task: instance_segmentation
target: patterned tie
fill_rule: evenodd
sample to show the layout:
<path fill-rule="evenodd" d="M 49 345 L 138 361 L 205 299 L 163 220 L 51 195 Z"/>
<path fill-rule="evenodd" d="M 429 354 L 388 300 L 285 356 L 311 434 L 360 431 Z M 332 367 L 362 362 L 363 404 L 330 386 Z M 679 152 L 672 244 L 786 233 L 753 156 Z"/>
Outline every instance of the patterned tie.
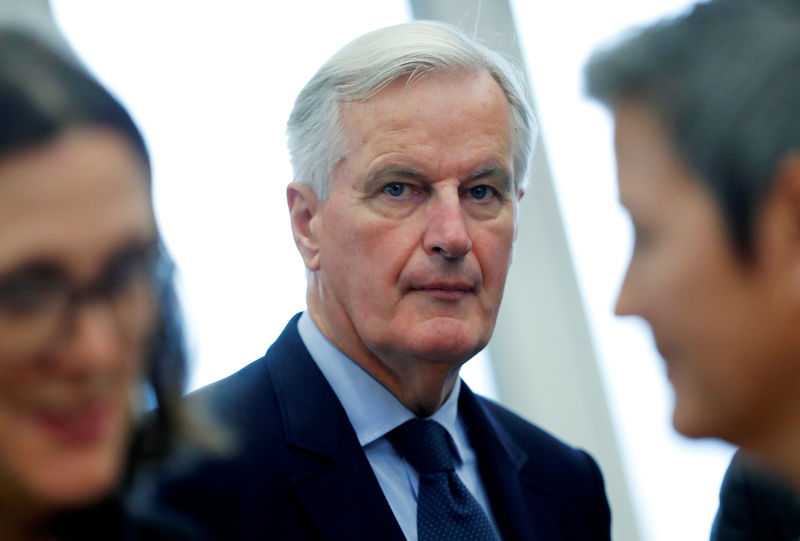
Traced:
<path fill-rule="evenodd" d="M 388 437 L 402 456 L 416 469 L 420 476 L 417 513 L 418 541 L 498 541 L 498 537 L 484 511 L 455 473 L 453 460 L 446 431 L 438 422 L 413 418 L 391 432 Z"/>

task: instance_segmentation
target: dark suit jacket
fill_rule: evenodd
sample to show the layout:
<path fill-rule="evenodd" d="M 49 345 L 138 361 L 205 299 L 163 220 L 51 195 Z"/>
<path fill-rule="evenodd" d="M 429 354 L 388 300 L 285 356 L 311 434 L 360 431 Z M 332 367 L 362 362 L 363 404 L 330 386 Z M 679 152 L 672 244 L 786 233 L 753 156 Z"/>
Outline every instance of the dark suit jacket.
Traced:
<path fill-rule="evenodd" d="M 221 424 L 238 436 L 239 451 L 233 458 L 203 460 L 187 474 L 166 484 L 161 496 L 169 505 L 185 511 L 223 539 L 320 540 L 363 540 L 400 541 L 405 540 L 343 409 L 299 337 L 296 315 L 266 355 L 238 372 L 195 393 L 192 399 L 205 404 Z M 459 403 L 498 528 L 504 540 L 604 540 L 610 538 L 610 514 L 599 469 L 590 455 L 566 445 L 509 411 L 472 393 L 464 384 Z"/>
<path fill-rule="evenodd" d="M 711 541 L 797 541 L 800 537 L 800 500 L 791 487 L 774 473 L 759 465 L 739 450 L 734 457 L 724 478 L 720 493 L 720 506 L 712 528 Z"/>

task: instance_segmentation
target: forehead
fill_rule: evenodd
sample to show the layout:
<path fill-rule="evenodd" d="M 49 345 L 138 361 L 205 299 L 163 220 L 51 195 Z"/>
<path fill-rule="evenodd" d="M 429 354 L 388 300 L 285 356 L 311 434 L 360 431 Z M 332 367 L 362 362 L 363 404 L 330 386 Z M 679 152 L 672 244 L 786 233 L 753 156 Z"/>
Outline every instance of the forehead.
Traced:
<path fill-rule="evenodd" d="M 485 151 L 502 155 L 504 160 L 510 161 L 512 138 L 512 123 L 511 108 L 503 91 L 486 70 L 475 72 L 460 71 L 436 74 L 409 82 L 407 78 L 396 80 L 370 99 L 360 102 L 344 103 L 341 107 L 341 119 L 350 152 L 359 151 L 378 156 L 391 151 L 409 150 L 420 160 L 436 161 L 442 165 L 466 159 L 476 152 Z M 446 144 L 448 151 L 445 156 L 439 153 Z"/>
<path fill-rule="evenodd" d="M 634 101 L 625 101 L 614 106 L 615 133 L 614 140 L 617 162 L 620 197 L 621 201 L 626 207 L 634 209 L 648 201 L 655 203 L 685 188 L 701 188 L 698 179 L 680 157 L 664 126 L 652 108 L 640 102 Z"/>
<path fill-rule="evenodd" d="M 61 260 L 78 272 L 122 243 L 133 238 L 148 238 L 156 234 L 145 169 L 132 147 L 123 137 L 110 130 L 94 128 L 68 132 L 46 144 L 0 157 L 0 267 L 4 268 L 29 258 L 42 257 Z"/>

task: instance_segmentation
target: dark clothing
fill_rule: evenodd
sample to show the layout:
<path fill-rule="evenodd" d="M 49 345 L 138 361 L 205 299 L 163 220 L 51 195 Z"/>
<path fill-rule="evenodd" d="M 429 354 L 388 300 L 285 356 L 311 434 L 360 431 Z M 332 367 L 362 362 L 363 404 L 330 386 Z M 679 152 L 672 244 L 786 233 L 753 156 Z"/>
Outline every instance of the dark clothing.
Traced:
<path fill-rule="evenodd" d="M 404 541 L 404 537 L 342 407 L 298 335 L 296 315 L 264 357 L 193 395 L 193 399 L 213 414 L 217 422 L 238 437 L 238 452 L 230 458 L 201 460 L 191 472 L 164 485 L 163 500 L 201 522 L 205 528 L 227 540 L 361 540 Z M 600 470 L 589 454 L 569 447 L 504 408 L 472 393 L 464 384 L 459 399 L 459 413 L 464 419 L 496 523 L 503 540 L 602 540 L 610 538 L 610 515 Z"/>
<path fill-rule="evenodd" d="M 155 510 L 149 506 L 136 505 L 116 495 L 90 507 L 66 513 L 56 519 L 50 528 L 55 538 L 63 541 L 211 541 L 206 535 L 190 521 L 184 517 L 161 508 Z"/>
<path fill-rule="evenodd" d="M 800 501 L 792 488 L 783 481 L 776 474 L 757 464 L 739 450 L 734 457 L 723 481 L 720 493 L 720 506 L 712 528 L 711 541 L 798 541 L 800 537 Z"/>

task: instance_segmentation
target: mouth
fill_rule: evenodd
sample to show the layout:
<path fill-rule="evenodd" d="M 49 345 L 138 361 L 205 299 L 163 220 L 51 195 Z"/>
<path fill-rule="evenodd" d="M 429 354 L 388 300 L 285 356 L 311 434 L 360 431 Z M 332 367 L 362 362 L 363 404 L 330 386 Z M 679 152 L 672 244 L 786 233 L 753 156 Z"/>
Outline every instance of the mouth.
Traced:
<path fill-rule="evenodd" d="M 464 282 L 433 282 L 409 288 L 409 293 L 419 293 L 428 296 L 444 300 L 459 300 L 470 294 L 474 293 L 474 288 L 471 284 Z"/>
<path fill-rule="evenodd" d="M 676 352 L 674 348 L 667 346 L 662 343 L 655 341 L 655 348 L 661 358 L 668 377 L 675 364 Z"/>
<path fill-rule="evenodd" d="M 50 404 L 36 408 L 33 417 L 39 427 L 61 444 L 71 446 L 79 446 L 96 444 L 104 439 L 112 423 L 114 415 L 114 409 L 112 401 L 99 399 L 80 404 L 60 405 Z"/>
<path fill-rule="evenodd" d="M 665 360 L 673 353 L 671 348 L 663 339 L 659 339 L 653 331 L 652 338 L 653 344 L 656 350 L 661 357 Z"/>

